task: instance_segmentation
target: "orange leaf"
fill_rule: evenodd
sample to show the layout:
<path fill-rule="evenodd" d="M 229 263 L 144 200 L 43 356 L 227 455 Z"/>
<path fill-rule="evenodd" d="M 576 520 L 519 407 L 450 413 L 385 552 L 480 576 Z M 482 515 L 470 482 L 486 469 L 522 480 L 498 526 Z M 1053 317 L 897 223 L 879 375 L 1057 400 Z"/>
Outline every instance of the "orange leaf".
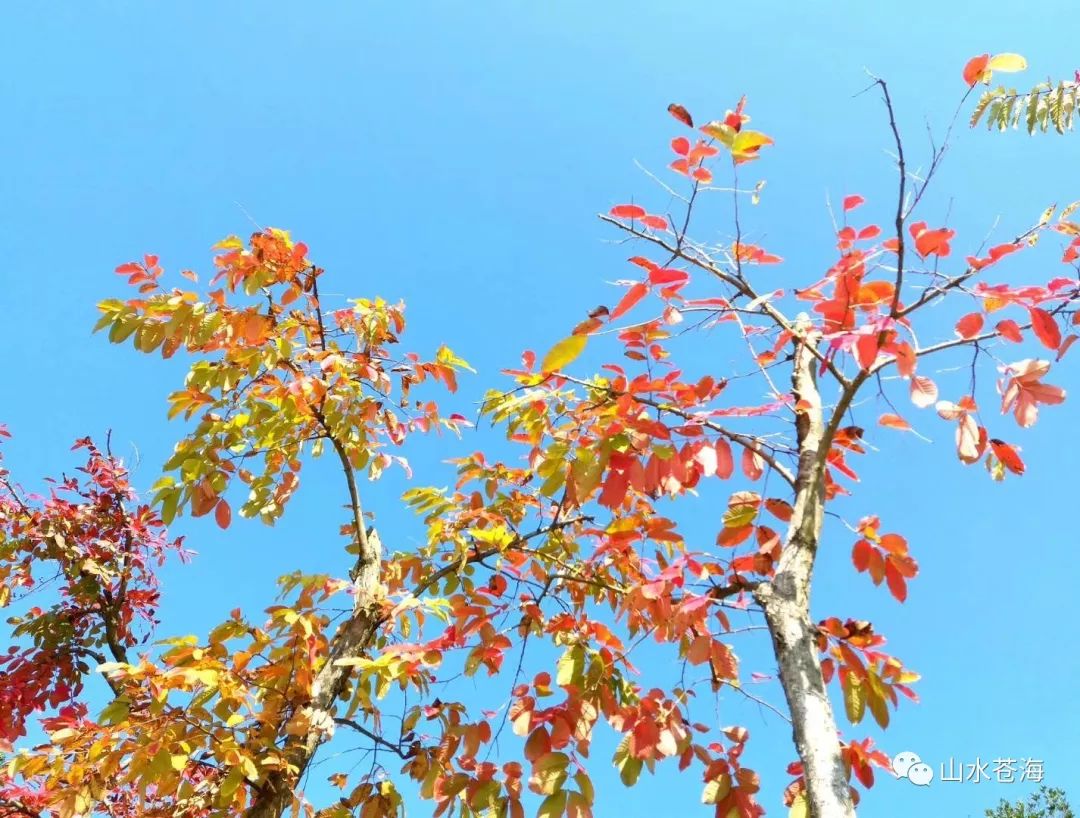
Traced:
<path fill-rule="evenodd" d="M 192 490 L 191 501 L 192 513 L 194 517 L 200 517 L 209 513 L 214 507 L 217 500 L 217 495 L 208 479 L 204 479 Z"/>
<path fill-rule="evenodd" d="M 1058 351 L 1056 358 L 1057 362 L 1061 360 L 1069 349 L 1077 340 L 1080 336 L 1074 335 L 1070 335 L 1065 338 Z"/>
<path fill-rule="evenodd" d="M 610 320 L 614 320 L 620 317 L 631 309 L 648 293 L 649 289 L 648 285 L 643 282 L 638 282 L 631 286 L 615 308 L 610 314 Z"/>
<path fill-rule="evenodd" d="M 908 546 L 906 540 L 901 536 L 894 533 L 882 535 L 879 542 L 879 546 L 890 553 L 896 555 L 906 555 L 908 551 Z"/>
<path fill-rule="evenodd" d="M 218 525 L 222 529 L 227 529 L 231 522 L 231 507 L 225 499 L 221 499 L 217 504 L 215 508 L 215 519 Z"/>
<path fill-rule="evenodd" d="M 886 413 L 880 416 L 878 423 L 879 425 L 903 431 L 910 431 L 912 427 L 905 419 L 898 415 Z"/>

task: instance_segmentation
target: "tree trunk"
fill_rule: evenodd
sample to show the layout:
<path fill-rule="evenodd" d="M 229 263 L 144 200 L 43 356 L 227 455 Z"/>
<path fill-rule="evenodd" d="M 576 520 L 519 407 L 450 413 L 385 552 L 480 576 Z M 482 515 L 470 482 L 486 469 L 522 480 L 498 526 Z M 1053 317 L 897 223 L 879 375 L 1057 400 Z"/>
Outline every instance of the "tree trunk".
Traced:
<path fill-rule="evenodd" d="M 841 755 L 836 723 L 823 680 L 816 641 L 816 631 L 804 607 L 780 592 L 775 585 L 758 593 L 772 637 L 782 683 L 792 720 L 794 741 L 803 766 L 807 790 L 806 796 L 811 818 L 854 818 L 855 812 Z"/>
<path fill-rule="evenodd" d="M 270 772 L 262 783 L 255 798 L 245 812 L 245 818 L 280 818 L 291 805 L 296 787 L 321 744 L 329 735 L 326 728 L 332 729 L 335 703 L 345 687 L 351 667 L 336 664 L 338 660 L 362 656 L 372 642 L 383 619 L 380 606 L 381 545 L 377 534 L 372 530 L 359 538 L 361 542 L 361 555 L 353 575 L 356 592 L 353 614 L 336 632 L 330 645 L 326 661 L 317 674 L 312 685 L 311 695 L 305 714 L 313 726 L 300 735 L 288 737 L 284 749 L 289 769 Z"/>
<path fill-rule="evenodd" d="M 794 329 L 803 340 L 797 343 L 792 374 L 793 392 L 797 402 L 796 421 L 799 459 L 792 519 L 775 577 L 755 590 L 755 598 L 763 608 L 778 664 L 780 679 L 790 711 L 795 744 L 803 766 L 810 818 L 854 818 L 855 814 L 842 757 L 837 727 L 823 678 L 816 637 L 817 633 L 810 616 L 810 590 L 813 567 L 824 521 L 824 483 L 825 463 L 833 431 L 826 427 L 814 372 L 816 362 L 809 345 L 816 343 L 808 320 L 801 316 Z"/>

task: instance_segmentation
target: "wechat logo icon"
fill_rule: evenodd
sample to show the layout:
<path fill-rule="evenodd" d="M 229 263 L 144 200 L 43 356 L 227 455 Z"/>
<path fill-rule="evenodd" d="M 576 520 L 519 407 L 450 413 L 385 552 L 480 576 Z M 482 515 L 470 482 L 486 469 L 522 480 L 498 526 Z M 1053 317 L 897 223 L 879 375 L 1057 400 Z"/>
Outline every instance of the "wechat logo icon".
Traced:
<path fill-rule="evenodd" d="M 898 778 L 906 779 L 916 786 L 927 786 L 932 782 L 934 775 L 931 767 L 922 761 L 918 754 L 910 751 L 904 751 L 895 756 L 892 763 L 893 770 Z"/>

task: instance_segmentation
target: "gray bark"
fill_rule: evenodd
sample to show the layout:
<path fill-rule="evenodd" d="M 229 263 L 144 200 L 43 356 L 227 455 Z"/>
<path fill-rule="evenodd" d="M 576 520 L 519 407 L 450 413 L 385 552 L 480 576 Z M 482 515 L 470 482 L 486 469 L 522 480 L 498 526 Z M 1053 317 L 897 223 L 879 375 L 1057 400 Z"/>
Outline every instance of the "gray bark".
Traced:
<path fill-rule="evenodd" d="M 792 518 L 776 574 L 770 582 L 760 584 L 754 593 L 765 614 L 779 668 L 779 674 L 792 720 L 794 740 L 804 771 L 810 818 L 854 818 L 855 814 L 842 757 L 836 722 L 824 683 L 814 625 L 810 616 L 810 591 L 813 566 L 823 527 L 825 463 L 833 431 L 826 426 L 815 376 L 815 360 L 809 346 L 817 342 L 806 319 L 796 323 L 796 331 L 805 341 L 797 343 L 792 376 L 794 399 L 808 406 L 797 414 L 796 426 L 799 458 Z"/>

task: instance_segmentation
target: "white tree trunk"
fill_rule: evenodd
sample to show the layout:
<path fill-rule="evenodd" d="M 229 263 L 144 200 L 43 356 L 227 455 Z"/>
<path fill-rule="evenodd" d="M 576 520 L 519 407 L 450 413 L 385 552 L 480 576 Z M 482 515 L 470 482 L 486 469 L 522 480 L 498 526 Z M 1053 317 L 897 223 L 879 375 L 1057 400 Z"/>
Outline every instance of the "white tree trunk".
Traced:
<path fill-rule="evenodd" d="M 814 372 L 816 360 L 808 346 L 817 342 L 804 318 L 796 323 L 796 331 L 805 341 L 797 345 L 792 373 L 793 392 L 799 407 L 796 417 L 799 459 L 793 513 L 781 558 L 774 578 L 755 589 L 755 597 L 762 606 L 771 635 L 782 684 L 792 720 L 794 739 L 804 769 L 807 802 L 811 818 L 854 818 L 855 814 L 841 753 L 837 727 L 823 678 L 814 625 L 810 616 L 810 593 L 813 565 L 823 526 L 825 461 L 831 442 L 832 430 L 826 427 Z"/>

